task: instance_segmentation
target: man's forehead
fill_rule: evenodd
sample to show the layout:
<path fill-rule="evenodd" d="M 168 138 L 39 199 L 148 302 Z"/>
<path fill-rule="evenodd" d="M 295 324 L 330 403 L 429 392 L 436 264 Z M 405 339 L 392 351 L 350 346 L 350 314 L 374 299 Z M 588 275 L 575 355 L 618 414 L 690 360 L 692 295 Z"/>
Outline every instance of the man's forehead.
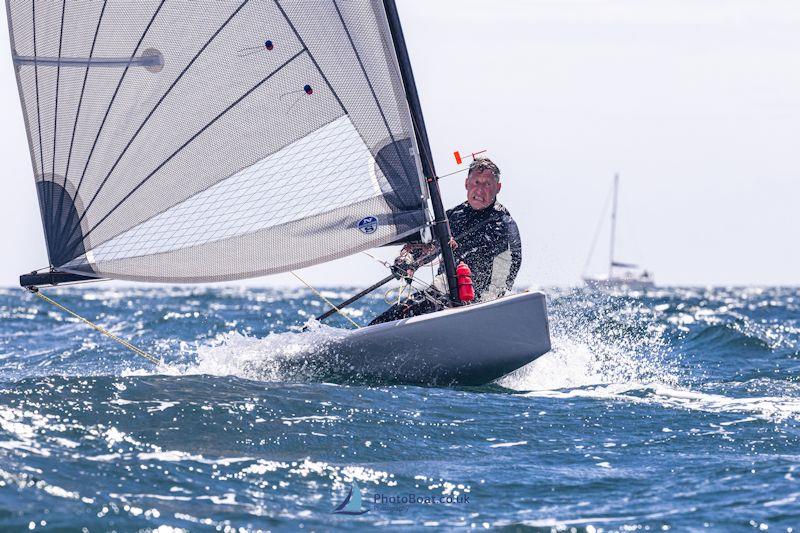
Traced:
<path fill-rule="evenodd" d="M 478 178 L 487 179 L 498 179 L 495 175 L 491 170 L 487 169 L 481 169 L 479 170 L 478 169 L 471 171 L 468 175 L 468 179 L 474 179 Z"/>

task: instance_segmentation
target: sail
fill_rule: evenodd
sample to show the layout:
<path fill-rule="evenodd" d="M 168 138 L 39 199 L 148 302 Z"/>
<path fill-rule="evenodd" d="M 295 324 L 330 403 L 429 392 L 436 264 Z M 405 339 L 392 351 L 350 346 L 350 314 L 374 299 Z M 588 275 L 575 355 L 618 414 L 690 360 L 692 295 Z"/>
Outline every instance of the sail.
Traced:
<path fill-rule="evenodd" d="M 405 91 L 383 3 L 369 0 L 326 1 L 264 0 L 193 2 L 186 0 L 138 0 L 134 2 L 40 2 L 17 0 L 7 2 L 12 51 L 51 266 L 63 271 L 117 279 L 183 282 L 228 280 L 270 274 L 324 262 L 397 240 L 428 225 L 426 188 Z"/>

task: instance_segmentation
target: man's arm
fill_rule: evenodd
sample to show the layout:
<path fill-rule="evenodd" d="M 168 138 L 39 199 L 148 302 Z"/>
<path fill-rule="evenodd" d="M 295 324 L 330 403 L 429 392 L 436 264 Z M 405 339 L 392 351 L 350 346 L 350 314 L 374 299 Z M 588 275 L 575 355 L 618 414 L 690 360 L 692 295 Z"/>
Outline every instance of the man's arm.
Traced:
<path fill-rule="evenodd" d="M 434 241 L 430 243 L 409 243 L 403 246 L 399 255 L 395 260 L 395 266 L 401 268 L 405 268 L 409 277 L 413 276 L 415 269 L 428 264 L 438 258 L 441 252 L 437 243 Z M 454 250 L 459 246 L 452 235 L 449 245 Z M 445 212 L 449 220 L 453 215 L 454 209 L 450 209 Z M 411 269 L 407 267 L 414 265 Z"/>
<path fill-rule="evenodd" d="M 492 243 L 489 249 L 490 273 L 488 285 L 482 292 L 480 301 L 489 301 L 497 298 L 510 291 L 521 266 L 522 255 L 521 250 L 521 241 L 517 225 L 509 214 L 505 214 L 490 227 L 483 236 Z"/>
<path fill-rule="evenodd" d="M 521 237 L 516 223 L 510 215 L 503 217 L 506 224 L 509 247 L 511 252 L 511 269 L 506 281 L 507 290 L 511 290 L 516 277 L 521 268 L 522 260 L 522 248 Z"/>

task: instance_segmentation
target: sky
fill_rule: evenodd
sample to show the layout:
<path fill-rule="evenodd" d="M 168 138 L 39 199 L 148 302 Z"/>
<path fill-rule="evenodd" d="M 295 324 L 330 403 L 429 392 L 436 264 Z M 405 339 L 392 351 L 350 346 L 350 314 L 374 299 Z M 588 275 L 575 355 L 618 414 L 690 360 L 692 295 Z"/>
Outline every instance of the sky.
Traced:
<path fill-rule="evenodd" d="M 516 219 L 523 239 L 523 264 L 517 286 L 578 285 L 615 172 L 620 174 L 616 259 L 643 264 L 662 285 L 800 285 L 800 10 L 793 1 L 683 0 L 656 2 L 597 0 L 508 0 L 501 2 L 466 0 L 397 0 L 438 173 L 459 169 L 451 153 L 484 150 L 501 167 L 503 188 L 498 198 Z M 16 285 L 19 274 L 47 264 L 32 169 L 12 65 L 6 24 L 0 36 L 0 160 L 3 170 L 0 216 L 5 231 L 0 232 L 0 285 Z M 366 285 L 386 275 L 384 267 L 362 253 L 346 259 L 301 270 L 297 273 L 314 286 Z M 462 174 L 441 179 L 445 206 L 450 207 L 466 200 Z M 602 273 L 608 254 L 607 214 L 588 273 Z M 248 282 L 278 286 L 299 284 L 289 273 Z M 374 254 L 389 259 L 397 249 L 383 248 Z"/>

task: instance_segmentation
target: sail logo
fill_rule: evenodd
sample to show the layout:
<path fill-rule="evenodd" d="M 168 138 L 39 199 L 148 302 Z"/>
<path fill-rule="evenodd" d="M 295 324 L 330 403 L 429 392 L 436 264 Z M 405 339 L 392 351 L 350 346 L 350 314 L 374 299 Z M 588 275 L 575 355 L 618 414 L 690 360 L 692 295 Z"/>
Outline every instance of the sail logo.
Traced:
<path fill-rule="evenodd" d="M 373 216 L 363 217 L 358 223 L 357 226 L 360 231 L 365 234 L 372 234 L 377 230 L 378 226 L 378 219 Z"/>
<path fill-rule="evenodd" d="M 369 510 L 361 510 L 361 494 L 360 489 L 355 481 L 353 481 L 349 491 L 342 503 L 335 508 L 333 514 L 358 515 L 365 514 Z"/>

